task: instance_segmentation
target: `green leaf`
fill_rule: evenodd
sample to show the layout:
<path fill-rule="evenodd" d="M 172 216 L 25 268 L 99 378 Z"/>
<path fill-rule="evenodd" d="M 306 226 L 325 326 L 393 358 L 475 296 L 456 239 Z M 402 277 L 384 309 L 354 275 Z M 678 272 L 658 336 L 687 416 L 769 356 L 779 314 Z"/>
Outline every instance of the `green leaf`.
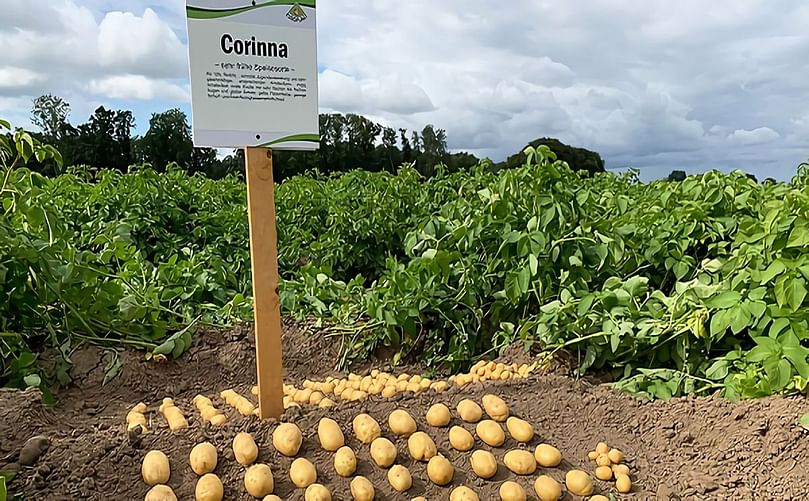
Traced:
<path fill-rule="evenodd" d="M 42 382 L 41 377 L 37 374 L 29 374 L 24 377 L 24 381 L 27 387 L 39 387 Z"/>
<path fill-rule="evenodd" d="M 775 289 L 776 299 L 780 307 L 785 308 L 788 306 L 792 312 L 796 312 L 801 306 L 806 296 L 807 292 L 805 285 L 805 281 L 803 278 L 783 276 L 776 282 Z"/>
<path fill-rule="evenodd" d="M 800 419 L 799 422 L 800 426 L 809 431 L 809 412 L 803 414 Z"/>
<path fill-rule="evenodd" d="M 769 282 L 774 278 L 781 274 L 786 270 L 786 266 L 784 264 L 781 260 L 776 260 L 771 263 L 766 270 L 761 273 L 760 279 L 760 283 L 765 284 Z"/>
<path fill-rule="evenodd" d="M 804 247 L 809 245 L 809 232 L 806 227 L 801 225 L 802 226 L 795 226 L 789 236 L 786 247 L 788 248 L 799 247 Z"/>
<path fill-rule="evenodd" d="M 705 304 L 708 308 L 727 309 L 737 305 L 741 300 L 741 293 L 734 291 L 727 291 L 709 299 Z"/>
<path fill-rule="evenodd" d="M 531 276 L 536 276 L 538 269 L 538 260 L 536 256 L 532 254 L 531 253 L 528 257 Z"/>

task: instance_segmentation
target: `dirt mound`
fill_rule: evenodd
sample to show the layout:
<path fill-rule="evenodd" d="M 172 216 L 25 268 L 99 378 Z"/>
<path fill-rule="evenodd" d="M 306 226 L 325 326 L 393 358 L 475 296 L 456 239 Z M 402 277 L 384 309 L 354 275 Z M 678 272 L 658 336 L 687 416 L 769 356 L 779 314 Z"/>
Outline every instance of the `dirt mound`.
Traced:
<path fill-rule="evenodd" d="M 541 473 L 563 481 L 565 471 L 576 467 L 592 472 L 595 466 L 586 457 L 600 440 L 625 452 L 633 474 L 633 492 L 619 498 L 675 500 L 696 499 L 802 499 L 808 484 L 809 437 L 797 424 L 797 417 L 809 410 L 809 403 L 803 398 L 769 398 L 735 405 L 718 398 L 683 398 L 665 402 L 645 402 L 603 387 L 554 375 L 536 375 L 524 380 L 484 385 L 478 383 L 440 393 L 429 392 L 390 399 L 372 396 L 361 402 L 341 402 L 329 409 L 309 407 L 289 409 L 283 420 L 297 423 L 306 436 L 300 453 L 316 464 L 319 482 L 329 486 L 335 499 L 350 500 L 349 481 L 335 474 L 330 455 L 318 448 L 315 430 L 320 417 L 328 416 L 340 422 L 348 444 L 358 453 L 358 474 L 368 476 L 377 490 L 377 500 L 408 499 L 422 494 L 429 499 L 447 499 L 450 487 L 438 487 L 428 482 L 424 464 L 410 460 L 405 439 L 395 439 L 387 425 L 388 413 L 397 408 L 406 409 L 435 440 L 439 449 L 456 467 L 452 486 L 467 484 L 485 500 L 498 499 L 497 491 L 502 480 L 511 479 L 523 485 L 531 498 L 533 481 Z M 74 358 L 77 385 L 61 394 L 56 408 L 43 408 L 36 392 L 0 392 L 0 470 L 19 471 L 9 490 L 31 499 L 66 500 L 142 499 L 147 489 L 140 476 L 140 462 L 147 449 L 160 449 L 169 456 L 173 470 L 170 484 L 180 499 L 192 499 L 196 476 L 188 465 L 188 452 L 197 442 L 212 441 L 221 455 L 216 471 L 225 485 L 225 499 L 251 499 L 243 489 L 243 468 L 234 461 L 230 444 L 237 431 L 250 431 L 260 447 L 259 461 L 269 464 L 276 478 L 276 493 L 284 499 L 303 499 L 302 490 L 294 490 L 288 475 L 290 461 L 273 451 L 270 435 L 277 422 L 240 417 L 217 397 L 220 390 L 231 387 L 249 396 L 255 373 L 252 333 L 248 325 L 228 331 L 213 331 L 197 335 L 193 349 L 179 361 L 147 362 L 136 352 L 122 353 L 123 367 L 119 377 L 102 386 L 105 364 L 97 350 L 87 349 Z M 498 393 L 510 406 L 512 413 L 534 424 L 537 434 L 529 449 L 545 441 L 562 450 L 563 465 L 521 478 L 509 473 L 501 463 L 506 450 L 519 447 L 510 437 L 502 447 L 494 449 L 478 442 L 476 447 L 493 451 L 501 468 L 493 481 L 482 481 L 469 472 L 471 452 L 458 452 L 449 446 L 446 429 L 430 428 L 423 417 L 431 404 L 441 401 L 452 407 L 462 398 L 480 399 L 487 392 Z M 326 338 L 311 326 L 285 322 L 285 378 L 292 384 L 333 374 L 340 339 Z M 372 462 L 367 447 L 359 445 L 351 429 L 351 419 L 362 411 L 378 419 L 384 434 L 398 446 L 399 462 L 410 469 L 415 484 L 404 496 L 392 490 L 383 471 Z M 127 410 L 141 400 L 150 406 L 153 432 L 132 442 L 122 426 Z M 198 392 L 208 396 L 228 414 L 229 424 L 215 429 L 201 422 L 190 401 Z M 171 433 L 156 409 L 163 397 L 171 397 L 187 416 L 191 428 Z M 19 467 L 16 456 L 27 439 L 40 434 L 50 437 L 50 445 L 34 467 Z M 597 491 L 614 492 L 613 483 L 596 481 Z M 474 432 L 474 425 L 461 424 L 455 415 L 452 421 Z"/>

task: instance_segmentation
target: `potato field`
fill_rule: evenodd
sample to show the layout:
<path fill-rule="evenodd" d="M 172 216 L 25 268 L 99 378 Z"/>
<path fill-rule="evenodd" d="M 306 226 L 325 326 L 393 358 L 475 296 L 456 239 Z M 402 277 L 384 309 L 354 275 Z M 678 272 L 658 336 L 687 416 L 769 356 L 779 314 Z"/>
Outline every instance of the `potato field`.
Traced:
<path fill-rule="evenodd" d="M 127 172 L 66 166 L 58 177 L 43 177 L 25 167 L 30 158 L 59 160 L 59 153 L 20 131 L 0 147 L 3 164 L 0 227 L 0 500 L 218 500 L 222 499 L 407 500 L 802 499 L 809 484 L 809 403 L 805 400 L 809 376 L 809 165 L 800 165 L 791 183 L 757 183 L 741 173 L 710 172 L 680 181 L 639 182 L 635 172 L 586 174 L 559 161 L 548 147 L 527 148 L 523 166 L 498 170 L 486 161 L 469 170 L 423 178 L 408 164 L 395 173 L 357 171 L 325 177 L 315 173 L 284 180 L 276 194 L 284 340 L 285 408 L 281 421 L 257 418 L 249 240 L 243 176 L 236 173 L 217 181 L 169 166 L 164 173 L 135 165 Z"/>

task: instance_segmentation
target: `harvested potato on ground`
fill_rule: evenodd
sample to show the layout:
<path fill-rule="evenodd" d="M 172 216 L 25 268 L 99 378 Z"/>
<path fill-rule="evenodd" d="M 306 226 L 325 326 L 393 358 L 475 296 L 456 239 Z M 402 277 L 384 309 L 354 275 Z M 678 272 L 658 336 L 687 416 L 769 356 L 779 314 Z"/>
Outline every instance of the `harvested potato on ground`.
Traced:
<path fill-rule="evenodd" d="M 418 461 L 427 461 L 437 454 L 437 448 L 435 443 L 429 435 L 424 432 L 417 432 L 408 437 L 408 449 L 411 456 Z"/>
<path fill-rule="evenodd" d="M 535 433 L 532 425 L 526 421 L 513 416 L 509 416 L 506 421 L 506 425 L 510 435 L 517 441 L 523 443 L 529 443 L 533 438 Z"/>
<path fill-rule="evenodd" d="M 492 420 L 487 419 L 479 422 L 476 427 L 476 433 L 481 440 L 492 447 L 499 447 L 505 442 L 505 434 L 500 424 Z"/>
<path fill-rule="evenodd" d="M 429 459 L 427 467 L 427 474 L 429 479 L 435 484 L 441 486 L 446 485 L 452 481 L 454 474 L 454 468 L 451 462 L 441 455 L 436 455 Z"/>
<path fill-rule="evenodd" d="M 463 421 L 471 423 L 477 423 L 482 418 L 483 410 L 477 403 L 469 399 L 463 399 L 458 404 L 456 410 Z"/>
<path fill-rule="evenodd" d="M 273 493 L 274 487 L 274 480 L 272 472 L 269 466 L 262 463 L 249 466 L 244 475 L 244 485 L 248 493 L 253 497 L 260 498 Z"/>
<path fill-rule="evenodd" d="M 333 461 L 335 470 L 341 477 L 349 477 L 355 472 L 357 465 L 356 457 L 352 449 L 346 445 L 336 451 Z"/>
<path fill-rule="evenodd" d="M 589 496 L 593 491 L 593 482 L 591 477 L 586 472 L 579 470 L 571 470 L 566 473 L 565 479 L 565 483 L 568 491 L 577 496 Z"/>
<path fill-rule="evenodd" d="M 447 382 L 445 381 L 437 381 L 439 382 L 434 382 L 430 384 L 430 389 L 431 389 L 437 392 L 443 392 L 447 390 L 449 386 Z"/>
<path fill-rule="evenodd" d="M 459 486 L 452 490 L 450 494 L 450 501 L 479 501 L 479 497 L 471 488 L 464 486 Z"/>
<path fill-rule="evenodd" d="M 409 437 L 413 433 L 416 431 L 417 427 L 416 423 L 410 414 L 403 410 L 397 409 L 392 412 L 389 417 L 388 422 L 390 428 L 393 433 L 399 436 Z"/>
<path fill-rule="evenodd" d="M 491 479 L 497 472 L 498 466 L 496 458 L 491 452 L 483 450 L 475 450 L 472 454 L 470 460 L 473 471 L 480 477 L 484 479 Z"/>
<path fill-rule="evenodd" d="M 197 475 L 204 475 L 213 471 L 216 467 L 218 459 L 217 451 L 214 445 L 209 442 L 204 442 L 198 444 L 193 447 L 189 455 L 189 462 L 192 469 Z"/>
<path fill-rule="evenodd" d="M 288 457 L 294 457 L 300 449 L 302 442 L 302 433 L 298 426 L 293 423 L 282 423 L 273 431 L 272 438 L 273 447 L 281 454 Z"/>
<path fill-rule="evenodd" d="M 396 394 L 397 390 L 395 386 L 385 386 L 382 391 L 381 393 L 383 397 L 387 398 L 391 398 L 392 397 Z"/>
<path fill-rule="evenodd" d="M 170 477 L 170 469 L 169 460 L 165 453 L 159 450 L 150 450 L 144 457 L 142 461 L 141 471 L 144 482 L 150 486 L 154 486 L 160 484 L 166 484 Z"/>
<path fill-rule="evenodd" d="M 188 422 L 180 409 L 175 406 L 171 398 L 164 398 L 162 403 L 159 408 L 159 410 L 163 415 L 169 426 L 172 431 L 188 428 Z"/>
<path fill-rule="evenodd" d="M 318 438 L 322 448 L 327 451 L 333 452 L 345 445 L 345 437 L 338 423 L 335 420 L 325 417 L 320 419 L 317 430 Z"/>
<path fill-rule="evenodd" d="M 596 478 L 603 481 L 607 481 L 611 480 L 613 476 L 613 472 L 611 468 L 607 466 L 598 466 L 595 470 L 595 474 Z"/>
<path fill-rule="evenodd" d="M 133 407 L 128 413 L 126 417 L 127 429 L 128 431 L 140 425 L 143 433 L 147 431 L 147 421 L 144 413 L 147 411 L 146 403 L 140 402 Z"/>
<path fill-rule="evenodd" d="M 197 482 L 195 488 L 195 501 L 221 501 L 223 497 L 224 493 L 223 485 L 218 476 L 212 473 L 205 473 Z"/>
<path fill-rule="evenodd" d="M 245 432 L 239 432 L 234 438 L 232 445 L 232 447 L 236 461 L 241 465 L 246 466 L 252 464 L 256 459 L 258 455 L 258 448 L 252 436 Z"/>
<path fill-rule="evenodd" d="M 561 484 L 554 479 L 546 475 L 541 475 L 536 480 L 534 484 L 534 489 L 540 501 L 558 501 L 562 495 L 562 489 Z"/>
<path fill-rule="evenodd" d="M 449 432 L 449 441 L 452 447 L 460 451 L 470 451 L 474 446 L 474 438 L 470 432 L 464 428 L 456 425 L 451 428 Z"/>
<path fill-rule="evenodd" d="M 632 484 L 631 480 L 629 476 L 624 474 L 619 474 L 616 478 L 616 489 L 621 493 L 629 493 L 632 488 Z"/>
<path fill-rule="evenodd" d="M 315 466 L 308 459 L 300 457 L 294 460 L 290 466 L 289 476 L 294 485 L 300 488 L 305 488 L 317 481 L 317 474 Z"/>
<path fill-rule="evenodd" d="M 548 444 L 539 444 L 535 451 L 535 458 L 539 465 L 546 468 L 552 468 L 558 466 L 562 460 L 561 452 L 556 448 Z"/>
<path fill-rule="evenodd" d="M 370 454 L 375 463 L 382 468 L 386 468 L 390 466 L 395 462 L 397 455 L 397 448 L 391 441 L 383 437 L 379 437 L 372 442 L 370 446 Z"/>
<path fill-rule="evenodd" d="M 525 450 L 516 449 L 507 452 L 504 456 L 503 460 L 506 467 L 514 473 L 520 475 L 528 475 L 533 474 L 536 470 L 537 462 L 533 454 Z"/>
<path fill-rule="evenodd" d="M 596 462 L 597 466 L 610 466 L 612 463 L 609 458 L 607 454 L 598 454 L 600 455 L 596 458 Z"/>
<path fill-rule="evenodd" d="M 360 476 L 355 476 L 350 483 L 350 490 L 354 501 L 373 501 L 375 496 L 375 491 L 373 485 L 366 477 Z"/>
<path fill-rule="evenodd" d="M 332 499 L 330 491 L 324 486 L 320 484 L 312 484 L 306 488 L 304 496 L 305 501 L 331 501 Z"/>
<path fill-rule="evenodd" d="M 398 492 L 404 492 L 412 487 L 412 478 L 410 472 L 406 467 L 397 464 L 392 466 L 388 471 L 387 478 L 391 486 Z"/>
<path fill-rule="evenodd" d="M 595 451 L 592 451 L 588 453 L 588 459 L 595 461 L 599 455 L 599 453 Z"/>
<path fill-rule="evenodd" d="M 501 422 L 505 421 L 509 416 L 509 410 L 507 405 L 501 398 L 491 394 L 483 395 L 482 402 L 483 406 L 486 412 L 494 421 Z"/>
<path fill-rule="evenodd" d="M 609 448 L 607 444 L 603 442 L 599 442 L 596 447 L 595 451 L 599 454 L 606 454 L 609 452 Z"/>
<path fill-rule="evenodd" d="M 448 425 L 451 419 L 449 408 L 444 403 L 436 403 L 429 408 L 426 414 L 426 420 L 430 426 L 439 427 L 443 427 Z"/>
<path fill-rule="evenodd" d="M 170 487 L 166 485 L 159 484 L 154 486 L 147 492 L 145 496 L 144 501 L 177 501 L 177 497 L 173 491 Z"/>
<path fill-rule="evenodd" d="M 506 481 L 499 487 L 499 493 L 501 501 L 527 501 L 527 494 L 521 485 L 512 481 Z"/>
<path fill-rule="evenodd" d="M 357 438 L 364 444 L 368 445 L 381 436 L 381 429 L 379 423 L 372 417 L 365 413 L 357 415 L 352 422 L 354 432 Z"/>
<path fill-rule="evenodd" d="M 620 450 L 613 448 L 607 454 L 612 464 L 622 464 L 625 458 L 624 454 Z"/>
<path fill-rule="evenodd" d="M 601 495 L 593 495 L 595 496 L 591 496 L 588 501 L 610 501 L 608 497 Z"/>
<path fill-rule="evenodd" d="M 280 497 L 276 495 L 274 495 L 270 494 L 272 495 L 265 496 L 262 501 L 282 501 Z"/>
<path fill-rule="evenodd" d="M 612 465 L 611 469 L 613 473 L 616 477 L 616 479 L 618 475 L 623 474 L 629 476 L 630 474 L 630 470 L 628 466 L 624 464 L 615 464 L 617 465 Z"/>

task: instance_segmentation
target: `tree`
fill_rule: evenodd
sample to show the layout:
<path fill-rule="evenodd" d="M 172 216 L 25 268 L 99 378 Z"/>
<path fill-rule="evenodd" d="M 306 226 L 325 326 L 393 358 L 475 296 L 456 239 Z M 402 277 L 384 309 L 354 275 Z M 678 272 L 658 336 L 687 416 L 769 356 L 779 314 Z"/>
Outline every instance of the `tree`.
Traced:
<path fill-rule="evenodd" d="M 58 140 L 62 138 L 68 124 L 68 117 L 70 113 L 70 105 L 60 97 L 49 94 L 39 96 L 33 100 L 33 105 L 31 113 L 31 122 L 40 129 L 47 139 L 51 141 Z"/>
<path fill-rule="evenodd" d="M 681 170 L 673 170 L 669 175 L 667 178 L 668 181 L 677 182 L 681 182 L 685 180 L 687 176 L 685 172 Z"/>
<path fill-rule="evenodd" d="M 435 129 L 433 125 L 429 124 L 423 128 L 421 135 L 421 144 L 423 151 L 419 158 L 420 172 L 427 177 L 432 176 L 435 172 L 435 166 L 440 163 L 446 163 L 448 159 L 446 132 L 441 129 Z"/>
<path fill-rule="evenodd" d="M 88 165 L 93 167 L 104 168 L 108 167 L 124 170 L 133 163 L 135 158 L 133 153 L 131 131 L 135 124 L 134 118 L 131 111 L 125 110 L 109 110 L 100 105 L 88 121 L 76 128 L 66 124 L 59 146 L 68 165 Z"/>
<path fill-rule="evenodd" d="M 193 143 L 191 137 L 191 129 L 185 113 L 179 109 L 175 108 L 161 113 L 153 113 L 149 122 L 149 129 L 140 141 L 140 148 L 141 160 L 150 163 L 155 170 L 163 171 L 169 163 L 174 162 L 185 168 L 190 168 L 193 149 Z"/>
<path fill-rule="evenodd" d="M 600 155 L 596 152 L 582 148 L 570 146 L 554 138 L 543 137 L 530 142 L 528 146 L 537 147 L 543 144 L 549 147 L 556 154 L 557 159 L 565 162 L 574 170 L 586 171 L 592 174 L 598 172 L 604 172 L 604 162 Z M 498 168 L 513 168 L 518 167 L 523 164 L 525 157 L 523 153 L 524 148 L 520 152 L 509 157 L 505 162 L 498 164 Z"/>

